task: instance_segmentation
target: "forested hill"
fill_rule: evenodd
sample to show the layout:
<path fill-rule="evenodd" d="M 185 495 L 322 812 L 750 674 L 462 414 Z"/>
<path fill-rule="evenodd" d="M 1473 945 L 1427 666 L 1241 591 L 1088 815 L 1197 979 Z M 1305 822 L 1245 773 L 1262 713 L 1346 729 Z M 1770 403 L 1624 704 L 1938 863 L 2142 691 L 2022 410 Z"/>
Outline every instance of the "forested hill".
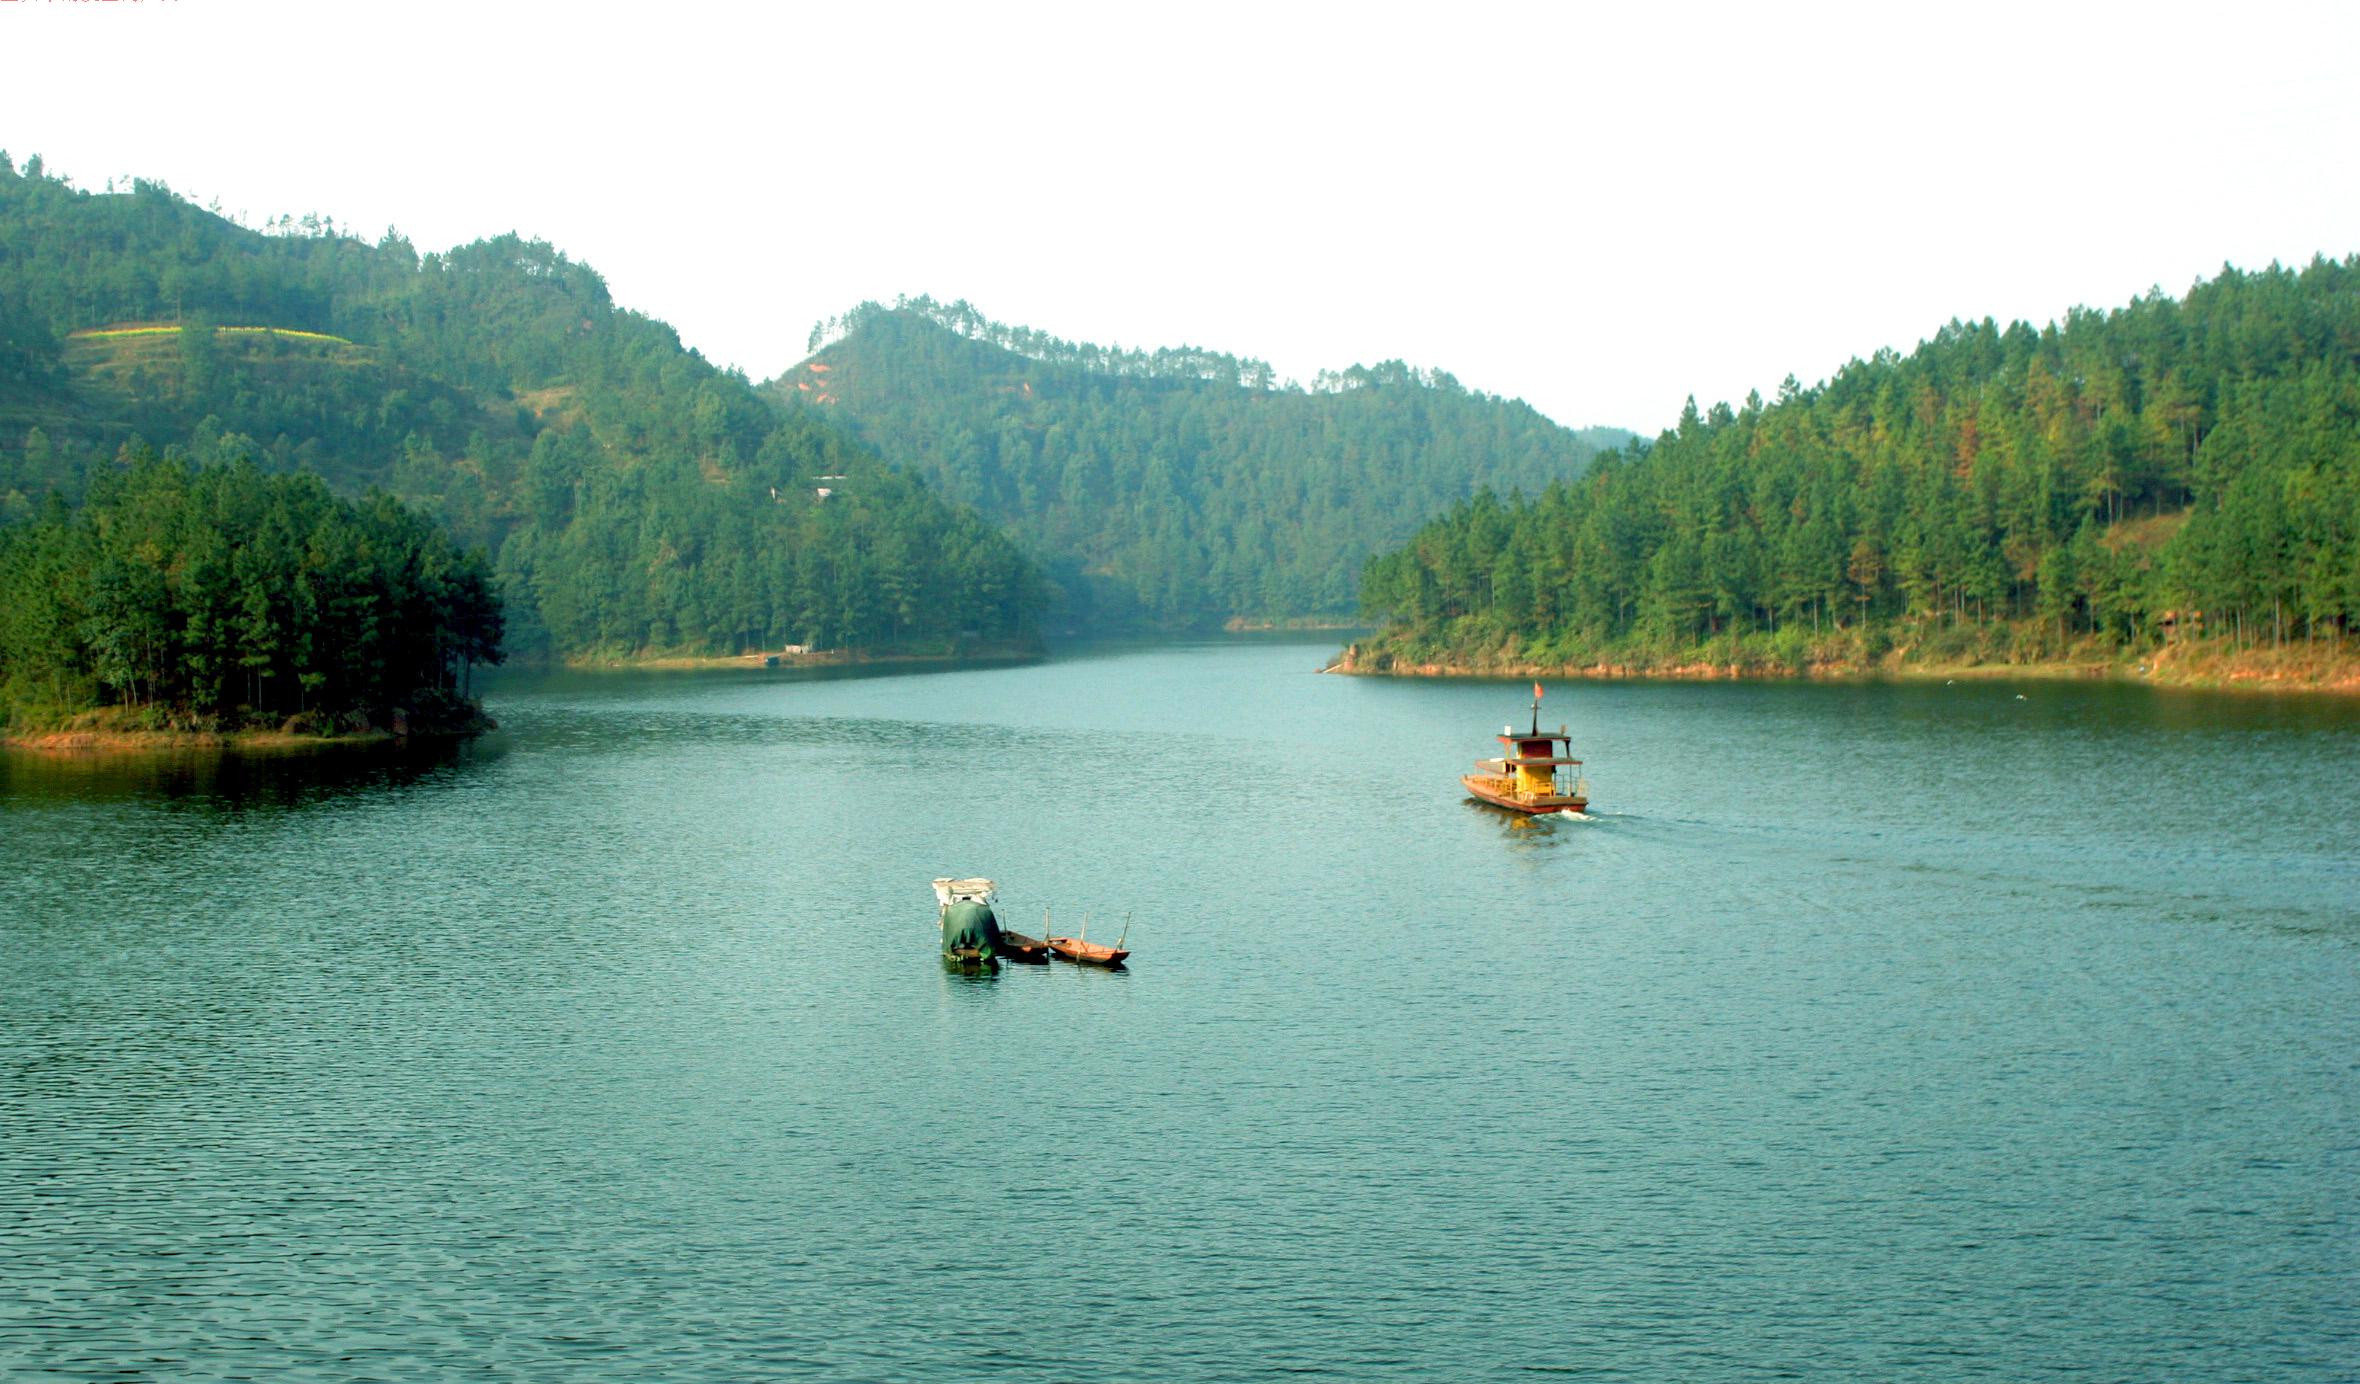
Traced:
<path fill-rule="evenodd" d="M 923 297 L 891 308 L 867 303 L 813 334 L 814 355 L 767 386 L 778 398 L 836 418 L 946 494 L 1006 523 L 1044 560 L 1074 603 L 1073 619 L 1102 626 L 1188 627 L 1231 618 L 1350 617 L 1362 559 L 1407 537 L 1419 523 L 1481 488 L 1537 490 L 1576 473 L 1594 452 L 1630 436 L 1615 430 L 1568 431 L 1521 403 L 1467 390 L 1445 373 L 1415 371 L 1397 362 L 1321 376 L 1310 388 L 1279 384 L 1268 364 L 1200 350 L 1122 351 L 1072 343 L 985 319 L 963 302 L 944 306 Z"/>
<path fill-rule="evenodd" d="M 347 495 L 378 486 L 435 514 L 459 542 L 495 554 L 513 648 L 545 641 L 559 653 L 726 652 L 796 642 L 823 647 L 943 647 L 955 642 L 1029 640 L 1043 584 L 1015 545 L 971 512 L 943 503 L 819 416 L 774 408 L 741 376 L 707 364 L 661 322 L 614 305 L 600 276 L 545 244 L 507 236 L 424 256 L 395 234 L 368 243 L 310 218 L 249 231 L 148 182 L 97 195 L 0 156 L 0 523 L 27 519 L 48 491 L 72 501 L 137 440 L 203 466 L 250 458 L 268 472 L 313 471 Z"/>
<path fill-rule="evenodd" d="M 2178 299 L 2157 292 L 2112 312 L 2080 310 L 2045 328 L 1954 322 L 1906 356 L 1885 351 L 1808 390 L 1789 384 L 1774 402 L 1687 412 L 1673 431 L 1600 462 L 1589 476 L 1518 502 L 1476 497 L 1366 568 L 1364 604 L 1391 623 L 1362 659 L 1492 668 L 1622 663 L 1645 667 L 1698 659 L 1785 667 L 1870 662 L 1895 652 L 1932 661 L 2025 661 L 2192 645 L 2341 659 L 2360 611 L 2360 258 L 2248 273 L 2229 269 Z"/>

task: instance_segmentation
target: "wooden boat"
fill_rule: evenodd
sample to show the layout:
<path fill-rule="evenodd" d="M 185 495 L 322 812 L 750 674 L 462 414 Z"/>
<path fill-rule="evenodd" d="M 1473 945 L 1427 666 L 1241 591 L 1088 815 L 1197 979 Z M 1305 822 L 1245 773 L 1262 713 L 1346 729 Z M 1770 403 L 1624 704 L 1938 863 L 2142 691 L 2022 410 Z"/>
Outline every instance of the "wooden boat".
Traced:
<path fill-rule="evenodd" d="M 1003 930 L 999 935 L 995 948 L 998 955 L 1005 959 L 1027 964 L 1046 964 L 1050 958 L 1050 950 L 1047 944 L 1039 939 Z"/>
<path fill-rule="evenodd" d="M 1048 936 L 1045 944 L 1052 954 L 1070 962 L 1116 968 L 1121 966 L 1130 953 L 1122 947 L 1122 942 L 1127 940 L 1127 918 L 1125 930 L 1114 947 L 1091 943 L 1086 940 L 1087 918 L 1080 937 Z"/>
<path fill-rule="evenodd" d="M 1045 941 L 1050 952 L 1060 958 L 1071 962 L 1119 968 L 1130 954 L 1127 950 L 1088 942 L 1084 939 L 1052 936 Z"/>
<path fill-rule="evenodd" d="M 1581 812 L 1588 806 L 1588 783 L 1578 774 L 1583 761 L 1570 756 L 1570 739 L 1566 726 L 1553 733 L 1540 731 L 1537 717 L 1542 694 L 1541 684 L 1535 683 L 1531 730 L 1519 734 L 1508 727 L 1496 738 L 1504 748 L 1501 757 L 1476 761 L 1475 772 L 1461 776 L 1461 783 L 1472 797 L 1507 810 L 1534 815 L 1564 811 Z"/>

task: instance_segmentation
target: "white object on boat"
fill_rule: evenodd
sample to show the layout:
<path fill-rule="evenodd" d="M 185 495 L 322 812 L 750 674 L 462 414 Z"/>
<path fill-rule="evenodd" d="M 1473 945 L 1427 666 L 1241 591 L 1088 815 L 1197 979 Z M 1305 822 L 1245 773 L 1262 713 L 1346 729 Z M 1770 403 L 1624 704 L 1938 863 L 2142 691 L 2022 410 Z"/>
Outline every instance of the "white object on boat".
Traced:
<path fill-rule="evenodd" d="M 996 885 L 992 879 L 983 877 L 959 878 L 944 877 L 933 880 L 932 884 L 940 908 L 947 909 L 953 902 L 973 902 L 989 907 L 996 905 Z"/>

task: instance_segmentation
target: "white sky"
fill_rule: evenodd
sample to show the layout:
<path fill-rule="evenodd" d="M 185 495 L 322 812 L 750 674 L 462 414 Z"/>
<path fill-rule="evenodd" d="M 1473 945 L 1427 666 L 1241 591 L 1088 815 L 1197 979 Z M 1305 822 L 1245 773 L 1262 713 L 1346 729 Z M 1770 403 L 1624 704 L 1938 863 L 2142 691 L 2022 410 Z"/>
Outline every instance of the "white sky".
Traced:
<path fill-rule="evenodd" d="M 1703 403 L 1823 378 L 1850 357 L 1913 344 L 1953 316 L 2041 321 L 2241 267 L 2360 252 L 2360 6 L 2319 4 L 1591 5 L 1089 3 L 654 5 L 8 0 L 0 15 L 0 146 L 93 188 L 135 173 L 249 218 L 315 211 L 373 237 L 392 224 L 426 251 L 510 230 L 546 239 L 604 273 L 619 302 L 667 320 L 710 358 L 764 379 L 799 359 L 812 323 L 865 299 L 927 293 L 1068 338 L 1137 347 L 1189 344 L 1265 358 L 1291 377 L 1396 357 L 1532 403 L 1561 422 L 1661 429 L 1691 392 Z"/>

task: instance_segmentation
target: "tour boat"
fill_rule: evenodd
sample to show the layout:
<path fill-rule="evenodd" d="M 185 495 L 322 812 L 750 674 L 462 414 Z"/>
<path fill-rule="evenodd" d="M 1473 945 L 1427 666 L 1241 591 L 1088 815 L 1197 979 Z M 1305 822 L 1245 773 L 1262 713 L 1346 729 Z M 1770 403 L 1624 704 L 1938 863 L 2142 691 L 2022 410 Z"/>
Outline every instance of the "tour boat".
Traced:
<path fill-rule="evenodd" d="M 1537 718 L 1543 689 L 1535 683 L 1531 731 L 1520 733 L 1506 727 L 1496 738 L 1504 748 L 1501 757 L 1476 761 L 1476 771 L 1460 778 L 1468 794 L 1482 801 L 1516 812 L 1534 815 L 1564 811 L 1580 812 L 1587 808 L 1588 783 L 1578 774 L 1582 761 L 1570 756 L 1570 738 L 1566 726 L 1553 733 L 1540 731 Z"/>

